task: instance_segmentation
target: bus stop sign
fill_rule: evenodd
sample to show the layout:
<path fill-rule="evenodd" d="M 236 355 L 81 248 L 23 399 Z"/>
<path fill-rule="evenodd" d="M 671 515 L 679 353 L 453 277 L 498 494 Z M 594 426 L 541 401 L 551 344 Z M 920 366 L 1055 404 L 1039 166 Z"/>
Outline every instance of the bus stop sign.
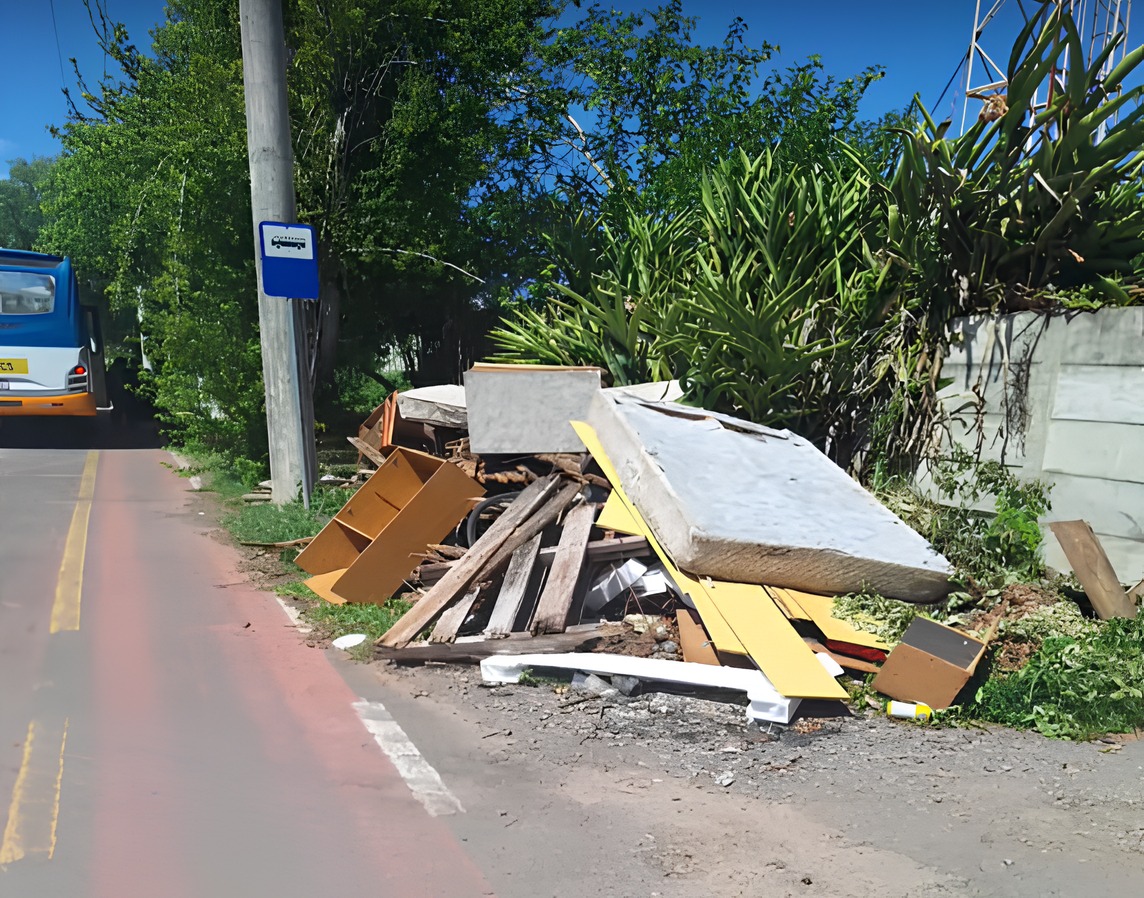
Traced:
<path fill-rule="evenodd" d="M 261 267 L 263 291 L 267 296 L 316 300 L 319 295 L 319 283 L 315 232 L 311 226 L 276 222 L 261 222 L 259 226 Z"/>

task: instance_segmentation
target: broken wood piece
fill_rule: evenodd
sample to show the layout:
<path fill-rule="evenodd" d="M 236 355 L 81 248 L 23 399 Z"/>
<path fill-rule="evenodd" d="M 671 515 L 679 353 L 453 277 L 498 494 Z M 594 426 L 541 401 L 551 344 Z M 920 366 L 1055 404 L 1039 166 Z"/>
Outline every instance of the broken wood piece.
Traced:
<path fill-rule="evenodd" d="M 812 637 L 804 637 L 804 640 L 811 649 L 817 653 L 825 654 L 842 667 L 847 669 L 865 673 L 879 673 L 880 665 L 832 651 Z"/>
<path fill-rule="evenodd" d="M 379 644 L 395 647 L 404 646 L 413 639 L 449 604 L 466 589 L 519 526 L 528 520 L 548 501 L 559 486 L 559 478 L 551 476 L 537 481 L 525 489 L 521 494 L 474 544 L 463 558 L 454 563 L 446 574 L 379 640 Z"/>
<path fill-rule="evenodd" d="M 606 637 L 622 632 L 622 627 L 616 624 L 602 624 L 589 629 L 575 628 L 564 633 L 533 637 L 529 634 L 513 633 L 506 637 L 474 640 L 467 637 L 453 643 L 415 645 L 398 649 L 382 645 L 377 646 L 375 653 L 378 658 L 401 664 L 447 663 L 478 663 L 483 659 L 496 654 L 514 654 L 525 650 L 536 653 L 558 653 L 574 651 L 589 651 Z"/>
<path fill-rule="evenodd" d="M 599 562 L 651 555 L 652 550 L 645 536 L 632 536 L 614 537 L 588 542 L 586 549 L 586 556 L 590 561 Z M 549 562 L 556 554 L 556 547 L 551 547 L 540 550 L 540 559 L 545 562 Z"/>
<path fill-rule="evenodd" d="M 534 634 L 562 632 L 566 627 L 577 584 L 584 564 L 586 547 L 598 508 L 593 504 L 585 502 L 574 507 L 568 512 L 546 584 L 539 598 L 531 629 Z"/>
<path fill-rule="evenodd" d="M 347 437 L 348 442 L 352 445 L 365 457 L 379 466 L 379 467 L 385 463 L 386 457 L 379 451 L 361 439 L 356 437 Z"/>
<path fill-rule="evenodd" d="M 446 559 L 457 560 L 465 555 L 468 550 L 463 547 L 439 544 L 429 544 L 428 550 L 437 554 Z"/>
<path fill-rule="evenodd" d="M 430 643 L 440 643 L 453 641 L 469 614 L 481 591 L 481 584 L 476 584 L 459 600 L 441 614 L 429 638 Z"/>
<path fill-rule="evenodd" d="M 543 534 L 539 533 L 514 552 L 511 559 L 487 627 L 484 632 L 487 637 L 506 636 L 511 633 L 529 586 L 530 579 L 536 563 Z"/>
<path fill-rule="evenodd" d="M 516 530 L 511 535 L 480 572 L 480 576 L 485 579 L 491 579 L 507 566 L 513 553 L 521 546 L 556 522 L 579 494 L 581 486 L 573 481 L 564 480 L 563 485 L 550 500 Z"/>
<path fill-rule="evenodd" d="M 1122 586 L 1103 548 L 1089 524 L 1082 520 L 1049 523 L 1050 527 L 1097 614 L 1103 620 L 1118 617 L 1132 618 L 1137 615 L 1135 605 Z"/>
<path fill-rule="evenodd" d="M 276 542 L 258 542 L 240 541 L 240 544 L 244 546 L 270 548 L 288 548 L 307 545 L 315 537 L 309 536 L 292 540 Z"/>

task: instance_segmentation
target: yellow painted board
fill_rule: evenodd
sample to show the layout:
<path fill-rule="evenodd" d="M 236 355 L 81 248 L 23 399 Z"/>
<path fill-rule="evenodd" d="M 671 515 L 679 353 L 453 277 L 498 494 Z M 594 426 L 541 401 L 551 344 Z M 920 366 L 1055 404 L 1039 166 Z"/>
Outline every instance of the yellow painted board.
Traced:
<path fill-rule="evenodd" d="M 803 621 L 812 621 L 811 617 L 795 600 L 788 590 L 767 586 L 765 588 L 770 596 L 784 613 L 788 619 Z"/>
<path fill-rule="evenodd" d="M 758 585 L 705 580 L 703 584 L 709 597 L 751 657 L 779 692 L 788 697 L 836 699 L 847 699 L 848 693 L 825 669 L 762 586 Z"/>
<path fill-rule="evenodd" d="M 810 617 L 828 640 L 850 643 L 856 645 L 888 651 L 890 646 L 874 634 L 856 629 L 847 622 L 832 616 L 833 597 L 810 594 L 794 590 L 784 590 Z"/>
<path fill-rule="evenodd" d="M 596 522 L 596 527 L 602 530 L 610 530 L 629 535 L 642 535 L 641 531 L 635 521 L 632 514 L 626 507 L 617 490 L 611 493 L 605 503 Z"/>
<path fill-rule="evenodd" d="M 720 651 L 743 655 L 748 652 L 710 601 L 705 590 L 697 580 L 678 570 L 658 542 L 620 485 L 618 474 L 603 450 L 593 428 L 582 422 L 572 421 L 572 426 L 613 486 L 613 492 L 603 510 L 609 513 L 609 523 L 607 528 L 644 536 L 677 586 L 690 596 L 716 648 Z M 598 519 L 597 526 L 602 526 Z"/>

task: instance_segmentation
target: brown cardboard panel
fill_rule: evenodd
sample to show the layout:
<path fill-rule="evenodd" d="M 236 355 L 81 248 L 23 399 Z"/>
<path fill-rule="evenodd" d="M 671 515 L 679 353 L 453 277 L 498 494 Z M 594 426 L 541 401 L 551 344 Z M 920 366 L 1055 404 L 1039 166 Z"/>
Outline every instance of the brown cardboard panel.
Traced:
<path fill-rule="evenodd" d="M 330 572 L 317 575 L 306 580 L 305 585 L 324 600 L 332 604 L 343 605 L 347 601 L 333 591 L 333 585 L 345 570 L 335 570 Z"/>
<path fill-rule="evenodd" d="M 483 489 L 452 465 L 446 464 L 432 477 L 396 514 L 337 582 L 337 593 L 352 602 L 382 603 L 397 592 L 418 562 L 427 545 L 441 541 L 468 514 L 474 500 L 483 494 Z M 448 472 L 454 472 L 459 478 L 451 477 Z"/>
<path fill-rule="evenodd" d="M 322 574 L 335 570 L 348 568 L 370 542 L 369 538 L 347 527 L 343 526 L 335 519 L 328 524 L 321 532 L 296 558 L 296 563 L 304 570 L 312 574 Z"/>
<path fill-rule="evenodd" d="M 953 629 L 922 618 L 915 618 L 899 643 L 890 653 L 872 684 L 876 690 L 894 699 L 909 702 L 922 702 L 936 709 L 948 708 L 971 677 L 986 649 L 986 644 Z"/>
<path fill-rule="evenodd" d="M 680 639 L 680 646 L 685 661 L 715 665 L 720 664 L 714 645 L 699 620 L 698 614 L 686 608 L 680 608 L 677 614 L 677 623 Z"/>
<path fill-rule="evenodd" d="M 386 462 L 359 490 L 335 517 L 371 538 L 375 538 L 415 496 L 429 478 L 421 476 L 411 463 L 410 457 L 413 453 L 409 450 L 397 449 L 387 458 Z M 438 469 L 442 463 L 438 460 Z"/>

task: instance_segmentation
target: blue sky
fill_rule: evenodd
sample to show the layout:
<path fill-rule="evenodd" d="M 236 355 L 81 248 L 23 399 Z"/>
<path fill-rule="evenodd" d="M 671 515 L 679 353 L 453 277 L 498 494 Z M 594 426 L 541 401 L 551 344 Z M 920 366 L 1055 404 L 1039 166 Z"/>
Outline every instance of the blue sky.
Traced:
<path fill-rule="evenodd" d="M 863 111 L 869 118 L 905 106 L 916 91 L 940 118 L 960 113 L 957 84 L 938 107 L 938 98 L 968 48 L 973 24 L 975 0 L 819 0 L 812 2 L 769 0 L 742 2 L 683 0 L 686 13 L 699 17 L 699 38 L 708 44 L 720 42 L 731 19 L 738 14 L 748 23 L 751 42 L 767 41 L 782 48 L 775 64 L 784 67 L 817 52 L 830 72 L 840 77 L 857 73 L 868 65 L 881 64 L 888 75 L 868 91 Z M 81 0 L 5 0 L 0 35 L 0 69 L 6 89 L 0 96 L 0 178 L 7 176 L 9 159 L 57 154 L 60 145 L 48 134 L 48 126 L 64 124 L 68 110 L 60 88 L 76 83 L 68 58 L 75 57 L 89 82 L 97 81 L 106 63 Z M 137 45 L 149 46 L 148 32 L 164 19 L 164 0 L 102 0 L 111 18 L 124 22 Z M 1009 0 L 986 32 L 984 44 L 995 60 L 1003 66 L 1020 23 L 1016 0 Z M 653 3 L 616 0 L 617 9 L 641 9 Z"/>

